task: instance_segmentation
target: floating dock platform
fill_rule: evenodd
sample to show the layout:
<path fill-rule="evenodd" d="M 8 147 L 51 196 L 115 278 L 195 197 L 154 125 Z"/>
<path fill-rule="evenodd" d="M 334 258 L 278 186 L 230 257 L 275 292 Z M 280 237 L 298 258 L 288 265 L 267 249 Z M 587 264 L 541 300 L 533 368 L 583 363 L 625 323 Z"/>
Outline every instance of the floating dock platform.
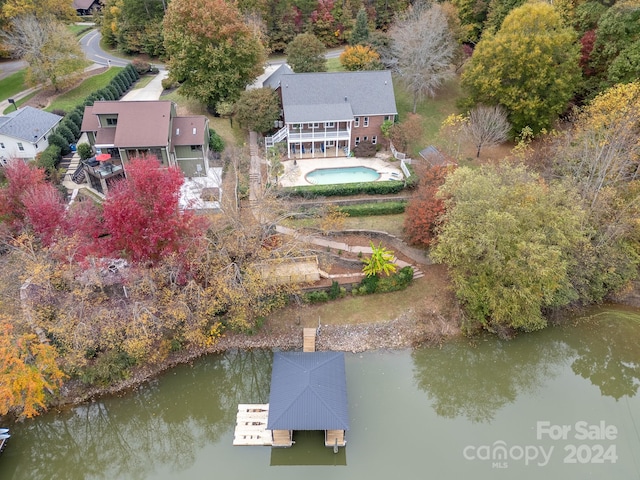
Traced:
<path fill-rule="evenodd" d="M 271 430 L 267 430 L 267 424 L 269 408 L 269 404 L 239 404 L 238 409 L 233 444 L 235 446 L 271 446 L 273 441 Z"/>

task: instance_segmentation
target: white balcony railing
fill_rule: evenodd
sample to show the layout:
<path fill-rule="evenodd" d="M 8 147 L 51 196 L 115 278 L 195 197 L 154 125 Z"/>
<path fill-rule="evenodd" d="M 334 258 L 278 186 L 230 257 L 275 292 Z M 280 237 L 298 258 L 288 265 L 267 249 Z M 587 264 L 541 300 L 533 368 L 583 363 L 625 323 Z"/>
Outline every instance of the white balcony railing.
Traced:
<path fill-rule="evenodd" d="M 321 130 L 297 132 L 290 130 L 288 138 L 290 142 L 307 142 L 311 141 L 340 140 L 349 140 L 351 131 L 344 129 L 346 130 Z"/>

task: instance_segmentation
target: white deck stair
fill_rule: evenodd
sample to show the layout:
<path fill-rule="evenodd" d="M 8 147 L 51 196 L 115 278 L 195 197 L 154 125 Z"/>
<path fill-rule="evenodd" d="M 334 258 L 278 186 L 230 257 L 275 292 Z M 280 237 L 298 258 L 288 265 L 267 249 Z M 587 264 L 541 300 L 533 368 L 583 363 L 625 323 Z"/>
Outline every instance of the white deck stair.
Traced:
<path fill-rule="evenodd" d="M 265 137 L 265 148 L 267 149 L 282 141 L 287 138 L 288 129 L 286 126 L 282 128 L 271 137 Z"/>

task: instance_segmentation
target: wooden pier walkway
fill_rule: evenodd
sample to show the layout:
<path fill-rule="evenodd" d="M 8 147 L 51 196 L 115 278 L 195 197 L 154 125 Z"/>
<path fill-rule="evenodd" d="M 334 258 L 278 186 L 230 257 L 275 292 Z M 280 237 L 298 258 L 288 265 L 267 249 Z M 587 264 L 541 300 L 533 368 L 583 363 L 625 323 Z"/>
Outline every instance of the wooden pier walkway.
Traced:
<path fill-rule="evenodd" d="M 234 446 L 272 446 L 272 432 L 266 429 L 269 409 L 269 404 L 239 404 L 238 407 L 237 417 L 233 443 Z"/>
<path fill-rule="evenodd" d="M 315 352 L 316 348 L 316 328 L 303 328 L 303 352 Z"/>

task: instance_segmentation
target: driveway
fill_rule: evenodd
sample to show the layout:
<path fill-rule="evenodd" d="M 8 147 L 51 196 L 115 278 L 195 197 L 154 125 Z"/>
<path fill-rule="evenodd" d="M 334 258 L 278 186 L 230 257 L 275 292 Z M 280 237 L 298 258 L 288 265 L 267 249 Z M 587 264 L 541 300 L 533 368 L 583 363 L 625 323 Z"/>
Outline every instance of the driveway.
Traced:
<path fill-rule="evenodd" d="M 162 80 L 168 76 L 168 71 L 164 70 L 160 70 L 159 72 L 152 81 L 143 88 L 135 89 L 135 88 L 124 95 L 121 99 L 121 101 L 137 101 L 158 100 L 163 90 L 162 84 Z"/>

